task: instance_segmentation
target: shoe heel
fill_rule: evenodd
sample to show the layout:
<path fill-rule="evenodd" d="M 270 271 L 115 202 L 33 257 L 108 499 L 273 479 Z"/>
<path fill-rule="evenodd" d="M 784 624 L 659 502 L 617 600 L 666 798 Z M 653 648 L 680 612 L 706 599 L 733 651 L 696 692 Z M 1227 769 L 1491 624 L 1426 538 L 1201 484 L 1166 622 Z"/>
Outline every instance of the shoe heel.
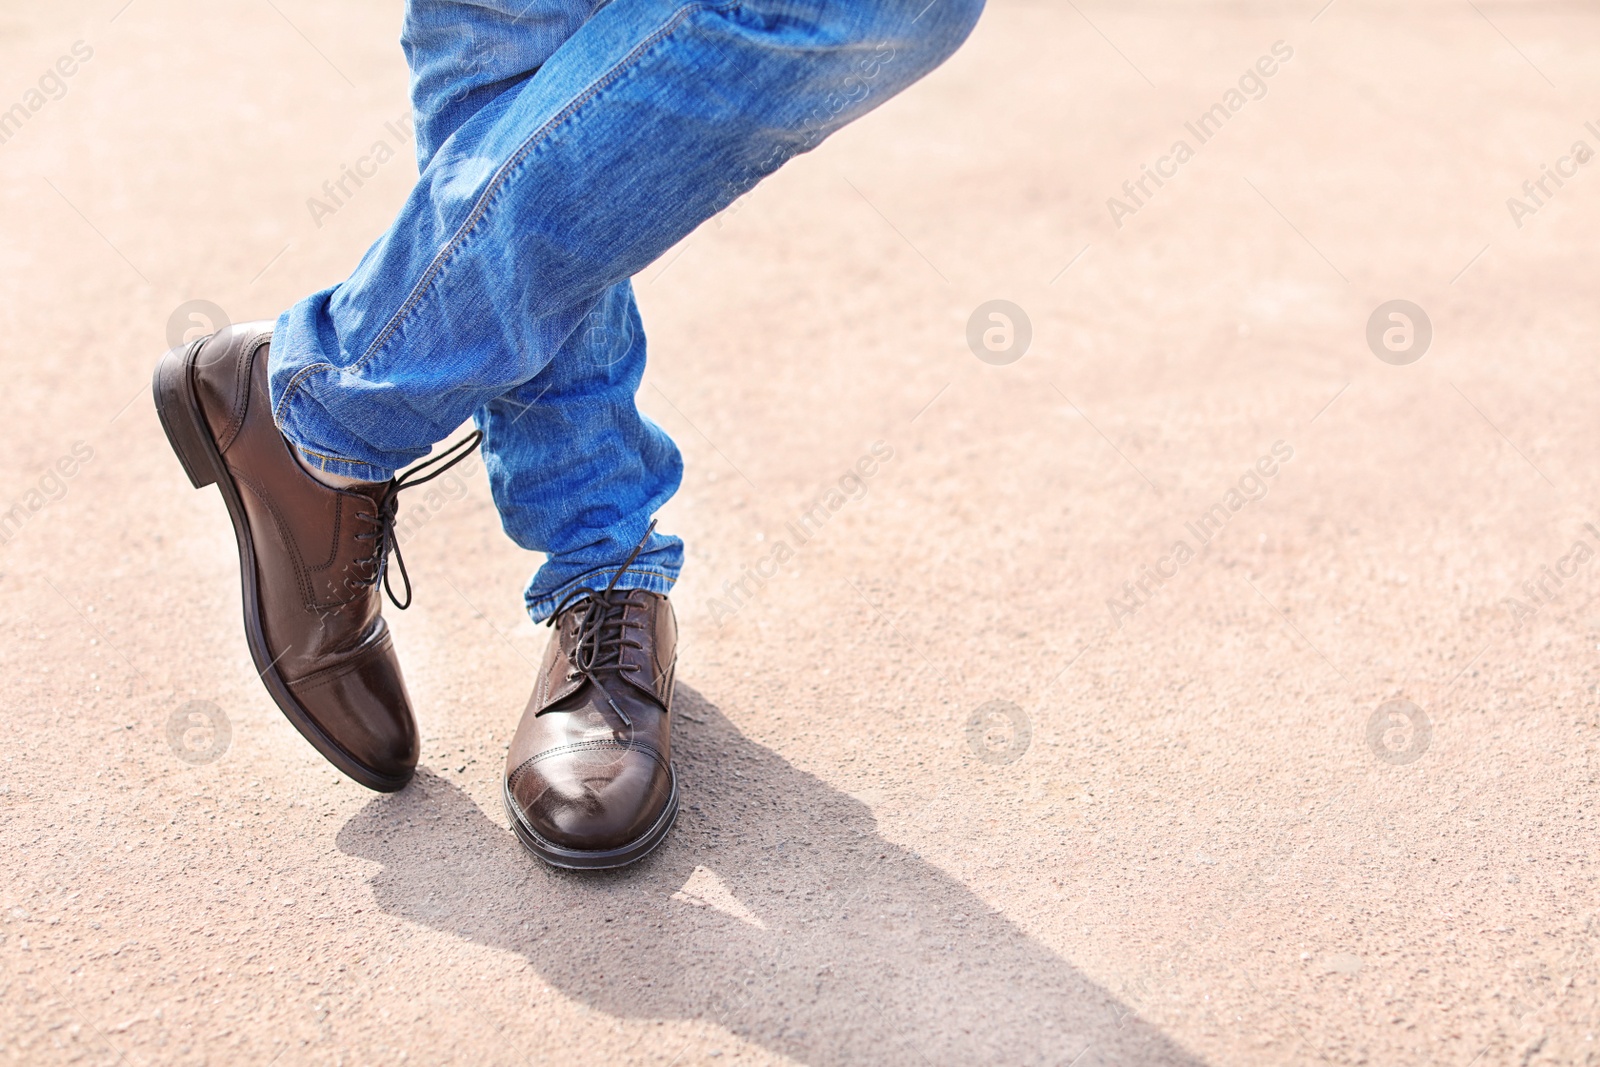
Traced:
<path fill-rule="evenodd" d="M 162 356 L 153 375 L 152 388 L 156 409 L 168 441 L 193 486 L 198 489 L 214 484 L 216 480 L 209 442 L 209 432 L 195 402 L 189 378 L 189 358 L 194 345 L 168 351 Z"/>

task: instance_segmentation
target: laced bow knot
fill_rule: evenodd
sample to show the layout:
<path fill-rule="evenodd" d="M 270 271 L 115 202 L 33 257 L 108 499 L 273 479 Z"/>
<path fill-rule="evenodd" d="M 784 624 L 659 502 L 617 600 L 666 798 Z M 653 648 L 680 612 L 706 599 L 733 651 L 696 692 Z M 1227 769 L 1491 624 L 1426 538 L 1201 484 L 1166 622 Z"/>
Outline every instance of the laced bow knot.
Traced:
<path fill-rule="evenodd" d="M 482 431 L 474 431 L 440 453 L 400 473 L 388 485 L 376 513 L 357 511 L 355 517 L 373 523 L 374 529 L 354 535 L 355 539 L 374 542 L 373 554 L 353 561 L 358 564 L 371 566 L 371 573 L 357 576 L 351 584 L 363 588 L 371 588 L 381 581 L 384 591 L 398 610 L 406 610 L 412 602 L 412 589 L 396 533 L 400 491 L 438 478 L 466 459 L 483 439 Z M 405 593 L 404 603 L 396 596 L 390 583 L 387 563 L 391 554 L 399 570 Z"/>

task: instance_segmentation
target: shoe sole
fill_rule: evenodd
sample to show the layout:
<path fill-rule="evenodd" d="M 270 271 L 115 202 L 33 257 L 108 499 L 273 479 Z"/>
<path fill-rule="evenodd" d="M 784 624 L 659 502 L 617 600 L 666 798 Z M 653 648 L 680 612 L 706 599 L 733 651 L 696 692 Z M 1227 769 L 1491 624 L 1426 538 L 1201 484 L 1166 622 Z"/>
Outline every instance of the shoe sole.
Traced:
<path fill-rule="evenodd" d="M 603 870 L 624 867 L 645 857 L 665 840 L 675 820 L 679 805 L 678 786 L 675 772 L 671 774 L 671 794 L 663 813 L 647 832 L 632 842 L 612 849 L 595 851 L 570 849 L 548 841 L 527 826 L 512 796 L 509 783 L 503 783 L 502 798 L 513 830 L 521 844 L 532 854 L 552 866 L 572 870 Z"/>
<path fill-rule="evenodd" d="M 347 776 L 373 791 L 394 792 L 404 787 L 412 775 L 397 778 L 378 774 L 354 759 L 321 729 L 309 712 L 293 696 L 269 653 L 260 619 L 260 603 L 253 540 L 241 497 L 223 462 L 195 395 L 192 376 L 195 360 L 208 337 L 167 352 L 158 363 L 152 383 L 155 405 L 165 435 L 190 481 L 197 490 L 215 484 L 223 496 L 232 521 L 239 550 L 246 640 L 253 660 L 270 696 L 293 726 L 326 760 Z"/>

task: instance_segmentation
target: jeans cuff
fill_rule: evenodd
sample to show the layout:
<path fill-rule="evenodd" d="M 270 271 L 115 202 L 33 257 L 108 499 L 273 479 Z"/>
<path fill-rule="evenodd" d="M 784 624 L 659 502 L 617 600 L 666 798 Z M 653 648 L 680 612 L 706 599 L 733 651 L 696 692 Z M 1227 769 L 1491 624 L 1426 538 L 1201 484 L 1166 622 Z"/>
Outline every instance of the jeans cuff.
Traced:
<path fill-rule="evenodd" d="M 614 570 L 606 569 L 581 576 L 550 593 L 526 599 L 527 610 L 535 624 L 547 621 L 566 598 L 578 590 L 585 589 L 596 592 L 603 591 L 611 581 Z M 640 590 L 667 595 L 677 580 L 677 575 L 644 569 L 631 569 L 622 575 L 614 587 L 619 590 Z"/>
<path fill-rule="evenodd" d="M 366 482 L 387 482 L 393 478 L 394 473 L 363 462 L 328 456 L 312 451 L 290 441 L 291 445 L 307 465 L 321 472 L 360 480 Z"/>

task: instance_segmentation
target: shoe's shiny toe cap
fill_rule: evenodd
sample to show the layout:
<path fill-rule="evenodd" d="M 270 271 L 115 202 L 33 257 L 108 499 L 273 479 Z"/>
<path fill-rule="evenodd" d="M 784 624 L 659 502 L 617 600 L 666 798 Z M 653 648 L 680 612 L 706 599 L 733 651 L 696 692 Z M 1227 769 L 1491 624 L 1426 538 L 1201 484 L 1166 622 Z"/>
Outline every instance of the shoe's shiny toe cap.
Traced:
<path fill-rule="evenodd" d="M 672 797 L 672 779 L 667 764 L 651 748 L 614 738 L 573 742 L 535 755 L 508 769 L 508 793 L 528 828 L 548 842 L 563 849 L 598 852 L 622 847 L 641 838 L 657 823 Z"/>
<path fill-rule="evenodd" d="M 419 758 L 419 740 L 409 699 L 394 649 L 387 640 L 359 658 L 289 683 L 290 690 L 326 737 L 371 775 L 373 787 L 391 791 L 400 789 L 411 779 Z"/>

